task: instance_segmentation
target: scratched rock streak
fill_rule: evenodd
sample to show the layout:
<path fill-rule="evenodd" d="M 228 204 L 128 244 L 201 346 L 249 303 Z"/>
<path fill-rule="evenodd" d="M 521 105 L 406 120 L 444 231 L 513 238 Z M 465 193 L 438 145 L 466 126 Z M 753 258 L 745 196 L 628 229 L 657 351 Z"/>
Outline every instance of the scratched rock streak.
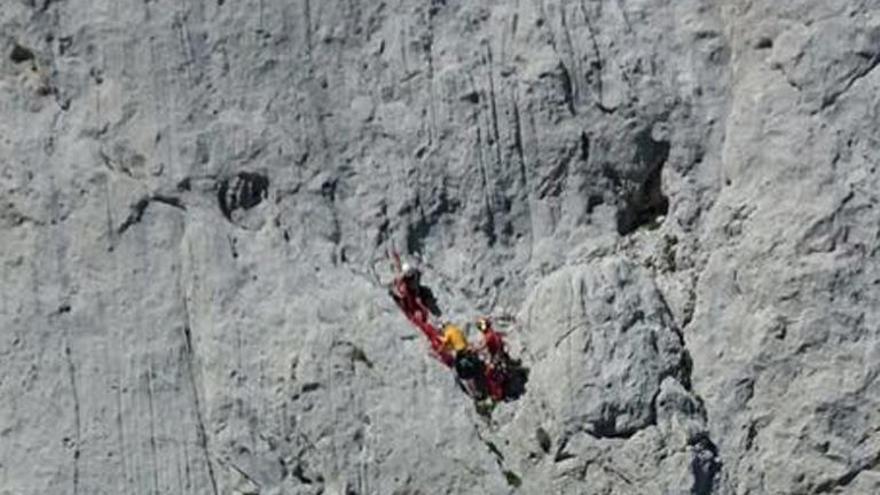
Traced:
<path fill-rule="evenodd" d="M 0 495 L 136 493 L 233 494 L 595 493 L 600 494 L 880 493 L 880 390 L 878 178 L 880 7 L 876 1 L 527 1 L 9 0 L 0 14 Z M 482 418 L 386 294 L 388 248 L 417 256 L 445 317 L 462 325 L 479 314 L 491 315 L 529 372 L 524 394 Z"/>

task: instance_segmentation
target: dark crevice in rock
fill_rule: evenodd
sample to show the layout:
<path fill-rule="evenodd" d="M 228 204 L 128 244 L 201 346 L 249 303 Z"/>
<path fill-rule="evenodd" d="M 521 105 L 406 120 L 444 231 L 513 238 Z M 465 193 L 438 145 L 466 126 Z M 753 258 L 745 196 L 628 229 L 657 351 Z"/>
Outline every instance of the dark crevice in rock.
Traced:
<path fill-rule="evenodd" d="M 302 389 L 301 389 L 303 393 L 307 393 L 315 391 L 321 388 L 321 384 L 316 382 L 310 382 L 303 384 Z"/>
<path fill-rule="evenodd" d="M 691 461 L 691 470 L 694 477 L 694 484 L 691 489 L 691 495 L 709 495 L 713 493 L 719 480 L 723 465 L 716 445 L 712 440 L 707 430 L 690 438 L 688 442 L 694 449 Z M 662 292 L 658 290 L 657 293 L 666 317 L 666 326 L 677 335 L 681 349 L 681 357 L 677 367 L 660 377 L 660 383 L 668 376 L 674 377 L 693 398 L 695 402 L 695 409 L 689 409 L 686 413 L 698 415 L 705 423 L 708 430 L 708 419 L 702 398 L 693 390 L 693 361 L 681 329 L 674 321 L 670 307 Z M 652 401 L 653 420 L 656 424 L 658 391 Z"/>
<path fill-rule="evenodd" d="M 749 452 L 754 445 L 755 440 L 757 436 L 759 428 L 759 421 L 755 420 L 751 420 L 748 426 L 747 433 L 744 446 L 744 451 Z"/>
<path fill-rule="evenodd" d="M 301 386 L 299 391 L 291 395 L 291 401 L 297 401 L 303 396 L 310 393 L 315 392 L 322 389 L 322 385 L 317 382 L 306 382 Z"/>
<path fill-rule="evenodd" d="M 504 477 L 507 484 L 514 489 L 521 486 L 522 481 L 519 475 L 509 469 L 505 464 L 505 457 L 498 447 L 490 440 L 485 439 L 480 432 L 476 429 L 477 436 L 481 442 L 485 445 L 495 460 Z"/>
<path fill-rule="evenodd" d="M 773 40 L 768 37 L 760 37 L 755 44 L 755 48 L 760 50 L 765 49 L 769 49 L 773 47 Z"/>
<path fill-rule="evenodd" d="M 599 101 L 595 101 L 594 104 L 601 112 L 607 115 L 613 114 L 616 112 L 616 108 L 609 107 L 605 105 L 601 102 Z"/>
<path fill-rule="evenodd" d="M 510 470 L 503 470 L 504 477 L 507 484 L 513 488 L 517 488 L 521 486 L 522 482 L 521 478 L 517 474 Z"/>
<path fill-rule="evenodd" d="M 619 173 L 614 168 L 610 163 L 603 163 L 601 173 L 602 177 L 608 181 L 611 190 L 616 191 L 621 189 L 623 183 Z"/>
<path fill-rule="evenodd" d="M 595 210 L 595 208 L 603 204 L 605 200 L 601 195 L 593 194 L 588 197 L 587 208 L 587 213 L 590 214 Z"/>
<path fill-rule="evenodd" d="M 586 164 L 589 160 L 590 154 L 590 139 L 586 132 L 582 132 L 580 139 L 580 154 L 579 159 Z"/>
<path fill-rule="evenodd" d="M 550 449 L 552 445 L 551 439 L 549 435 L 545 429 L 541 427 L 538 427 L 535 432 L 536 438 L 540 447 L 544 453 L 549 453 Z"/>
<path fill-rule="evenodd" d="M 187 177 L 183 179 L 177 184 L 177 190 L 182 192 L 186 191 L 187 192 L 192 190 L 192 178 L 188 177 Z"/>
<path fill-rule="evenodd" d="M 722 467 L 717 446 L 712 442 L 707 432 L 692 439 L 689 444 L 696 449 L 691 460 L 691 470 L 694 477 L 694 484 L 691 489 L 691 495 L 711 495 L 715 490 L 716 483 Z"/>
<path fill-rule="evenodd" d="M 693 361 L 689 351 L 685 348 L 683 348 L 682 356 L 679 365 L 678 372 L 676 377 L 685 389 L 690 392 L 693 392 L 692 385 Z"/>
<path fill-rule="evenodd" d="M 624 200 L 624 206 L 618 211 L 617 220 L 617 227 L 619 235 L 626 235 L 643 226 L 650 225 L 658 216 L 667 214 L 669 205 L 668 198 L 662 193 L 662 170 L 669 156 L 670 150 L 670 142 L 666 140 L 655 141 L 652 136 L 650 127 L 637 134 L 634 160 L 642 173 L 636 176 L 636 185 Z"/>
<path fill-rule="evenodd" d="M 504 461 L 504 455 L 492 441 L 486 440 L 482 440 L 483 442 L 496 459 L 496 461 L 500 463 Z"/>
<path fill-rule="evenodd" d="M 290 474 L 296 478 L 299 482 L 303 484 L 310 485 L 315 482 L 305 474 L 305 470 L 301 462 L 296 464 L 290 472 Z"/>
<path fill-rule="evenodd" d="M 239 255 L 237 248 L 237 239 L 229 235 L 228 240 L 231 254 L 233 258 L 234 259 L 238 259 Z"/>
<path fill-rule="evenodd" d="M 75 428 L 75 437 L 73 441 L 73 468 L 72 491 L 74 495 L 79 494 L 80 470 L 81 445 L 82 426 L 80 397 L 76 379 L 76 374 L 77 370 L 71 355 L 71 349 L 69 344 L 65 344 L 64 352 L 67 365 L 73 403 L 73 413 Z"/>
<path fill-rule="evenodd" d="M 681 357 L 678 365 L 671 375 L 679 381 L 688 392 L 693 392 L 692 387 L 692 382 L 693 362 L 689 351 L 687 347 L 682 328 L 675 322 L 671 308 L 663 292 L 658 289 L 656 292 L 663 310 L 665 318 L 665 326 L 675 334 L 681 348 Z"/>
<path fill-rule="evenodd" d="M 478 104 L 480 100 L 480 94 L 478 90 L 473 90 L 463 94 L 460 98 L 460 100 L 473 104 Z"/>
<path fill-rule="evenodd" d="M 567 435 L 562 437 L 559 441 L 558 446 L 554 455 L 553 462 L 558 463 L 575 457 L 577 456 L 565 450 L 570 440 L 570 436 Z"/>
<path fill-rule="evenodd" d="M 171 196 L 161 195 L 157 194 L 152 196 L 151 200 L 157 202 L 176 208 L 183 210 L 186 209 L 180 200 L 181 199 Z"/>
<path fill-rule="evenodd" d="M 265 175 L 251 172 L 240 172 L 233 177 L 221 180 L 219 184 L 217 195 L 220 209 L 224 216 L 231 221 L 233 212 L 239 209 L 250 209 L 258 205 L 267 198 L 270 181 Z"/>
<path fill-rule="evenodd" d="M 335 202 L 336 198 L 337 189 L 338 183 L 338 179 L 334 179 L 325 181 L 321 186 L 321 196 L 331 202 Z"/>
<path fill-rule="evenodd" d="M 562 85 L 562 89 L 566 105 L 572 115 L 576 115 L 574 96 L 574 91 L 572 79 L 569 70 L 564 64 L 560 62 L 559 67 L 560 77 L 560 81 Z"/>
<path fill-rule="evenodd" d="M 141 199 L 131 206 L 131 211 L 126 219 L 117 230 L 117 234 L 122 234 L 134 225 L 141 221 L 149 205 L 153 202 L 157 202 L 182 210 L 187 210 L 180 200 L 174 196 L 158 195 L 148 196 Z"/>
<path fill-rule="evenodd" d="M 824 109 L 832 105 L 860 79 L 864 78 L 876 68 L 880 63 L 880 50 L 873 53 L 858 53 L 859 56 L 867 60 L 865 64 L 854 74 L 853 74 L 842 88 L 825 96 L 822 101 L 820 110 Z"/>
<path fill-rule="evenodd" d="M 525 190 L 528 185 L 528 180 L 526 168 L 526 159 L 524 145 L 522 120 L 520 112 L 519 103 L 515 93 L 512 91 L 511 97 L 513 108 L 514 145 L 519 161 L 519 178 L 520 184 Z"/>
<path fill-rule="evenodd" d="M 35 57 L 34 53 L 29 49 L 21 45 L 16 43 L 13 48 L 10 54 L 10 58 L 12 62 L 18 64 L 26 62 L 34 59 Z"/>

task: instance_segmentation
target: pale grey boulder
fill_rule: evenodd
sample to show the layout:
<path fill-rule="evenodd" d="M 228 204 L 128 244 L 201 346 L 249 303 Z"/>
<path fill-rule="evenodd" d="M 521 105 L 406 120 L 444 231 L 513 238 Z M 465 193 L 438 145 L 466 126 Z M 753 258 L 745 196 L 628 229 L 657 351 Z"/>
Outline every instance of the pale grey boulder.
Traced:
<path fill-rule="evenodd" d="M 568 267 L 553 274 L 537 287 L 531 299 L 527 301 L 522 317 L 530 354 L 542 365 L 534 367 L 531 383 L 537 394 L 547 397 L 554 411 L 562 416 L 555 418 L 561 428 L 572 431 L 585 430 L 597 437 L 626 437 L 656 422 L 655 400 L 660 391 L 660 383 L 668 376 L 685 381 L 689 380 L 689 360 L 670 315 L 646 270 L 623 260 L 610 258 L 586 267 Z"/>
<path fill-rule="evenodd" d="M 531 366 L 528 394 L 516 405 L 510 427 L 502 427 L 499 437 L 529 438 L 528 429 L 547 434 L 544 445 L 530 443 L 526 458 L 515 461 L 532 487 L 555 485 L 565 491 L 588 487 L 598 493 L 626 492 L 641 493 L 705 493 L 715 488 L 720 464 L 717 449 L 709 437 L 705 411 L 699 398 L 690 393 L 690 359 L 679 332 L 647 269 L 614 256 L 588 264 L 568 266 L 548 277 L 531 293 L 520 316 L 521 327 L 515 336 Z"/>

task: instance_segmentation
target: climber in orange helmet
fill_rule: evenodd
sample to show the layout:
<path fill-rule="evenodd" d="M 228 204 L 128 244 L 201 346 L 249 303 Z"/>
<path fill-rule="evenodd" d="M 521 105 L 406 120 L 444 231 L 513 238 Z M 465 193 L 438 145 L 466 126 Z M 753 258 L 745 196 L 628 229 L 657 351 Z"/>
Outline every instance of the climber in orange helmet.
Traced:
<path fill-rule="evenodd" d="M 500 401 L 504 399 L 505 393 L 505 384 L 507 377 L 507 370 L 509 362 L 509 357 L 506 352 L 502 334 L 494 330 L 489 319 L 485 317 L 479 317 L 476 323 L 482 337 L 482 341 L 477 350 L 487 352 L 489 365 L 484 370 L 486 387 L 490 397 L 495 401 Z"/>
<path fill-rule="evenodd" d="M 488 354 L 490 362 L 500 364 L 506 361 L 508 358 L 502 333 L 494 330 L 490 320 L 486 317 L 481 317 L 476 320 L 476 325 L 480 332 L 482 337 L 482 341 L 478 348 L 479 351 L 484 351 Z"/>

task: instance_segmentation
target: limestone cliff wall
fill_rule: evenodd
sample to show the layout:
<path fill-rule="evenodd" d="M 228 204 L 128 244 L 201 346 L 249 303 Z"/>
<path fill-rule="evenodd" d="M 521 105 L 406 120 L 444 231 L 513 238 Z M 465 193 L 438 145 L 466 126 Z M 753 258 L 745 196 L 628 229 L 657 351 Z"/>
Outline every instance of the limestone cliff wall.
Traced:
<path fill-rule="evenodd" d="M 880 1 L 532 0 L 4 0 L 0 19 L 0 495 L 24 494 L 653 494 L 880 493 L 880 289 L 877 151 L 880 141 Z M 530 372 L 525 394 L 482 419 L 384 292 L 390 275 L 384 252 L 393 246 L 418 258 L 448 320 L 464 323 L 481 314 L 493 316 Z"/>

